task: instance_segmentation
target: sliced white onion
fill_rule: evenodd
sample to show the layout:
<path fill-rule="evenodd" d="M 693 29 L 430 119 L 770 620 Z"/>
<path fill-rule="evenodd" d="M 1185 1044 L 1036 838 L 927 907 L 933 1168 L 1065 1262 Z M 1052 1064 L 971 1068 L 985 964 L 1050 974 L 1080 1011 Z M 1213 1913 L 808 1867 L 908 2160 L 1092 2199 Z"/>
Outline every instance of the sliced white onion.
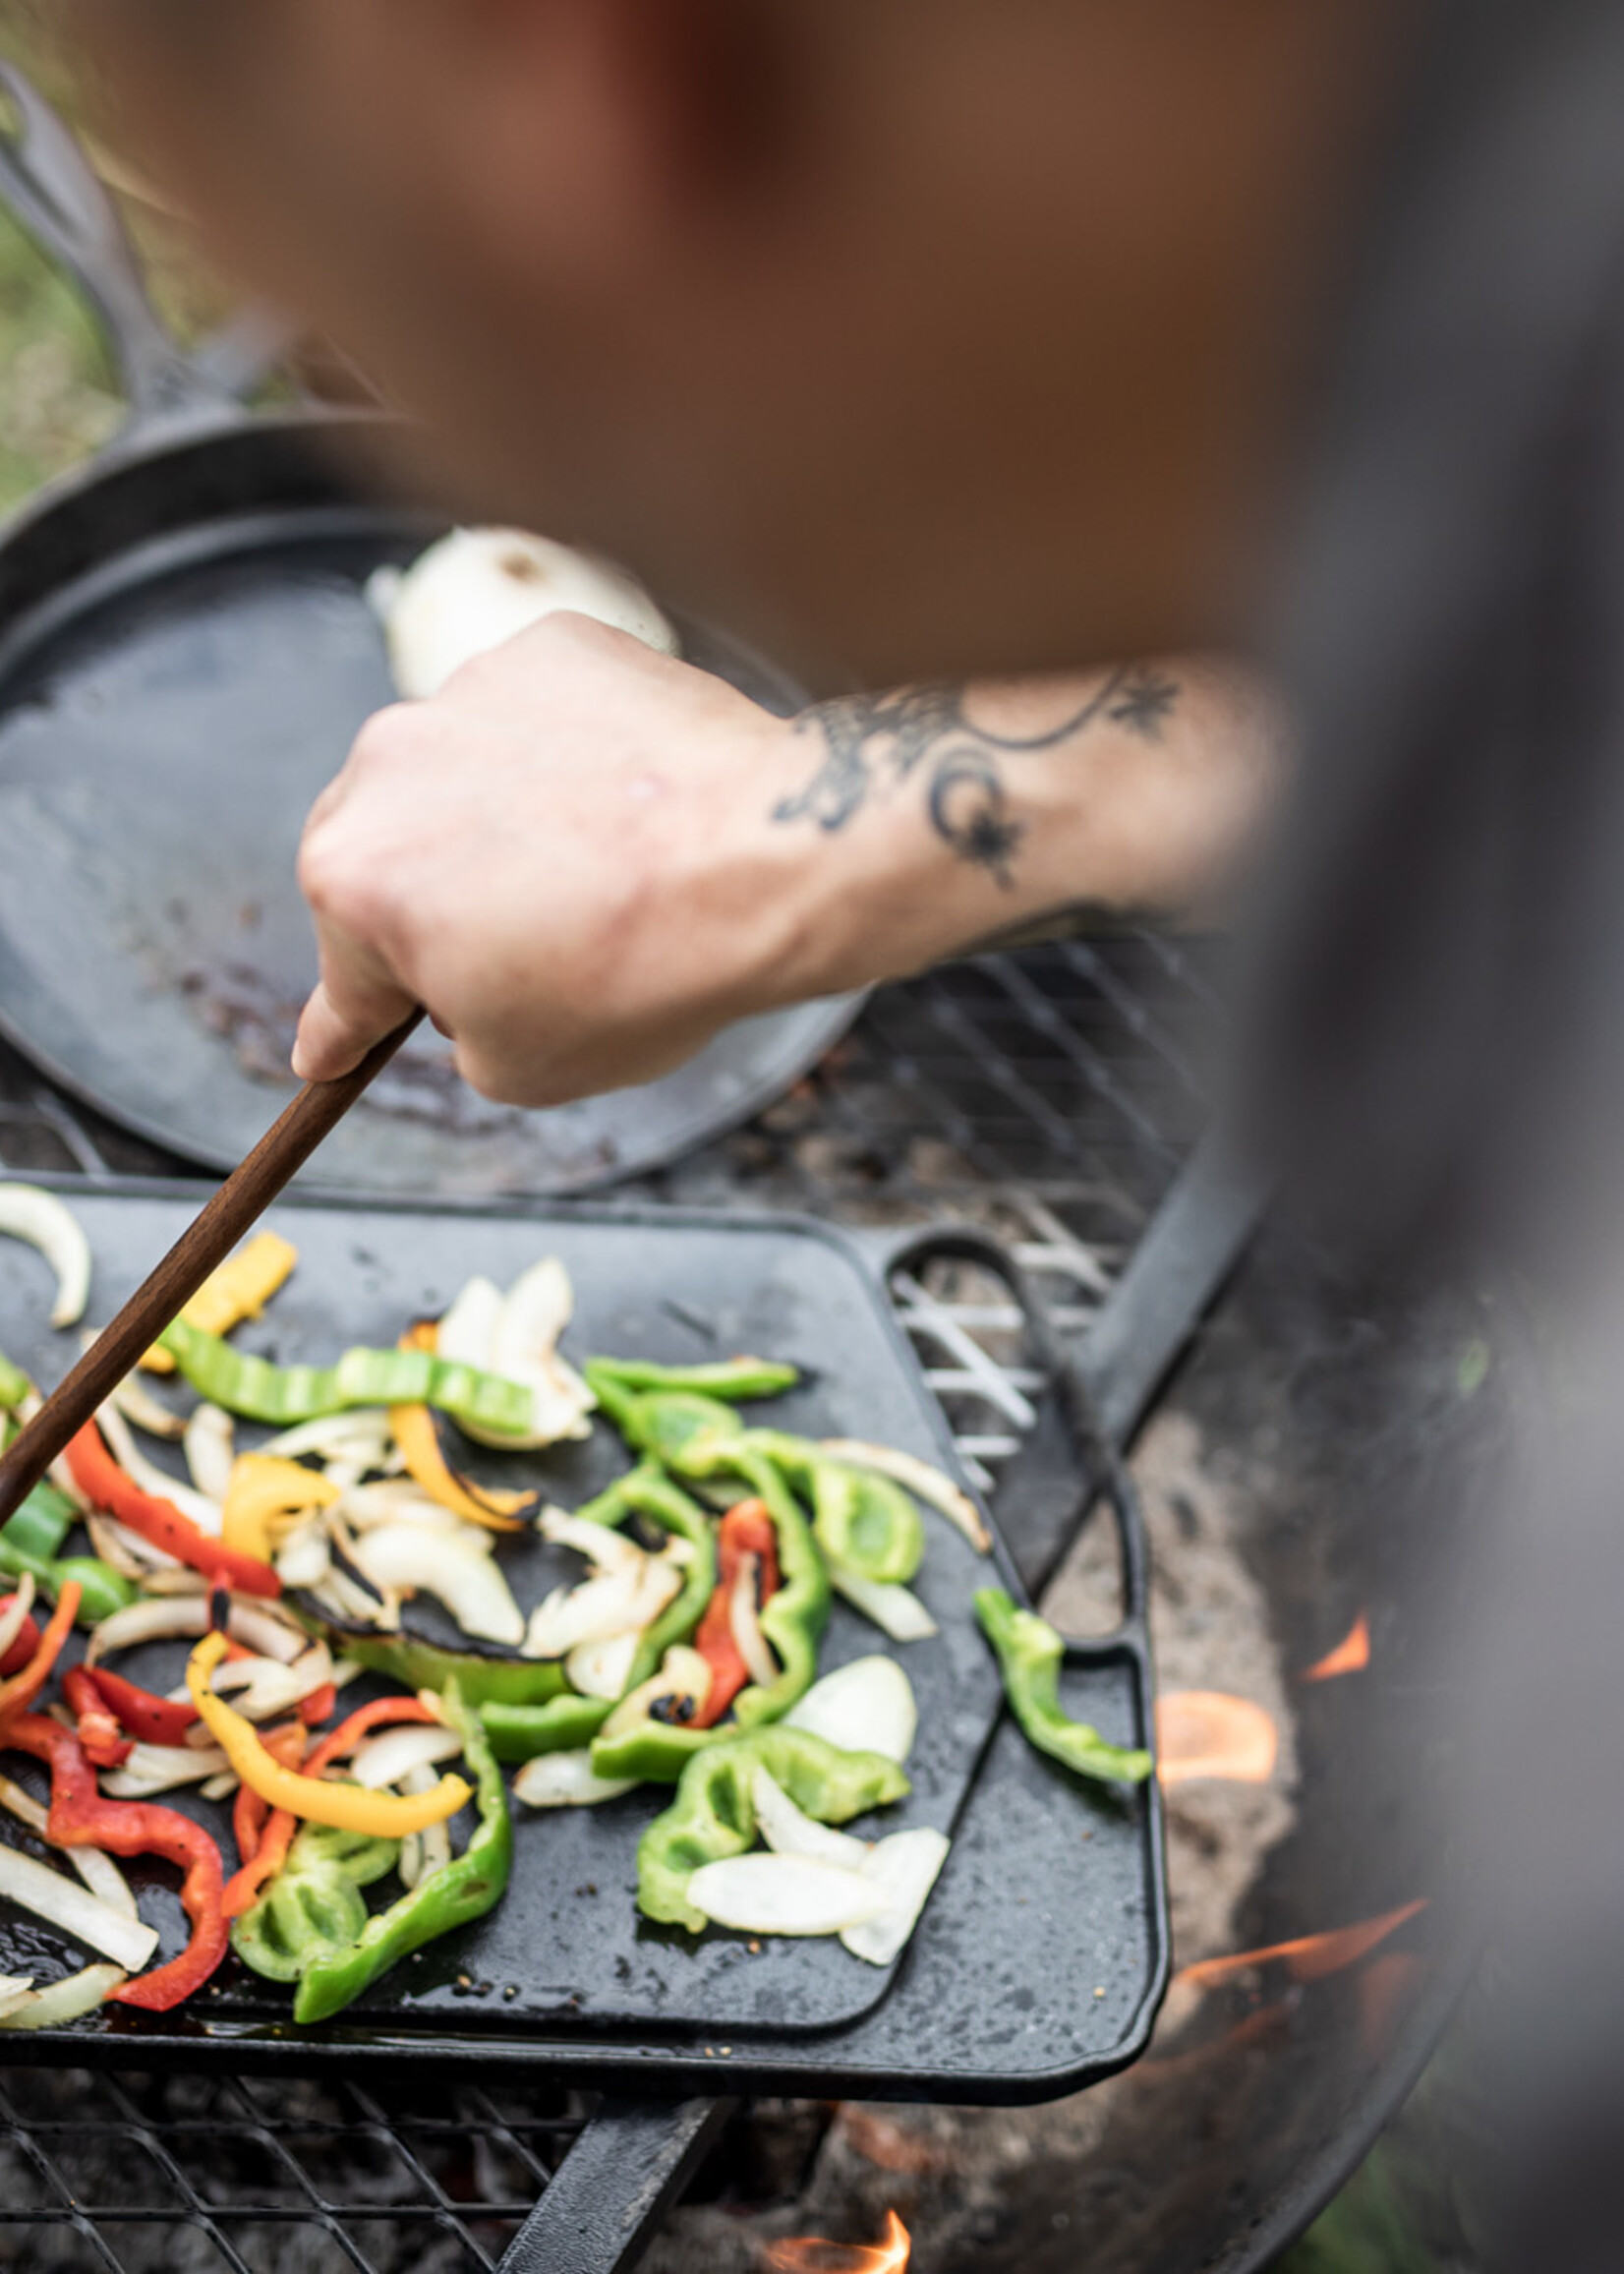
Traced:
<path fill-rule="evenodd" d="M 466 1636 L 514 1647 L 525 1640 L 525 1621 L 500 1567 L 488 1551 L 488 1535 L 475 1526 L 459 1526 L 459 1534 L 449 1534 L 411 1523 L 395 1523 L 370 1532 L 353 1543 L 352 1559 L 365 1578 L 381 1590 L 421 1590 L 440 1600 Z"/>
<path fill-rule="evenodd" d="M 625 1694 L 641 1638 L 640 1628 L 577 1645 L 564 1660 L 565 1676 L 573 1689 L 583 1696 L 613 1703 Z"/>
<path fill-rule="evenodd" d="M 596 1575 L 636 1570 L 648 1551 L 614 1528 L 554 1505 L 545 1506 L 536 1520 L 536 1529 L 549 1543 L 568 1546 L 585 1557 Z"/>
<path fill-rule="evenodd" d="M 193 1784 L 200 1784 L 223 1773 L 230 1766 L 224 1753 L 213 1744 L 169 1746 L 138 1741 L 127 1759 L 118 1769 L 102 1774 L 101 1790 L 112 1799 L 138 1799 Z"/>
<path fill-rule="evenodd" d="M 917 1596 L 901 1585 L 876 1583 L 844 1567 L 831 1564 L 830 1577 L 833 1587 L 894 1641 L 904 1642 L 926 1639 L 940 1632 L 937 1622 Z"/>
<path fill-rule="evenodd" d="M 320 1586 L 330 1570 L 331 1560 L 326 1528 L 318 1516 L 307 1520 L 292 1528 L 284 1538 L 274 1556 L 274 1567 L 283 1587 L 293 1591 Z"/>
<path fill-rule="evenodd" d="M 680 1559 L 665 1552 L 652 1554 L 630 1545 L 635 1560 L 571 1588 L 554 1589 L 533 1611 L 525 1632 L 524 1655 L 542 1659 L 561 1658 L 581 1644 L 642 1630 L 667 1606 L 681 1588 Z"/>
<path fill-rule="evenodd" d="M 386 1729 L 363 1743 L 353 1757 L 350 1773 L 355 1781 L 368 1789 L 382 1790 L 398 1782 L 415 1768 L 442 1764 L 460 1756 L 463 1744 L 455 1731 L 442 1726 L 408 1724 Z"/>
<path fill-rule="evenodd" d="M 205 1403 L 196 1409 L 186 1424 L 183 1441 L 185 1455 L 194 1486 L 217 1503 L 223 1503 L 229 1489 L 236 1457 L 234 1418 L 220 1407 Z"/>
<path fill-rule="evenodd" d="M 112 1964 L 94 1964 L 43 1990 L 32 1993 L 28 2003 L 0 2017 L 0 2028 L 33 2030 L 62 2026 L 98 2008 L 128 1977 L 126 1969 Z"/>
<path fill-rule="evenodd" d="M 388 1456 L 392 1440 L 387 1409 L 368 1407 L 356 1408 L 297 1425 L 257 1448 L 266 1456 L 294 1459 L 314 1456 L 325 1461 L 332 1459 L 364 1460 L 369 1468 L 379 1467 Z"/>
<path fill-rule="evenodd" d="M 262 1656 L 291 1666 L 310 1647 L 311 1637 L 290 1612 L 261 1599 L 232 1596 L 226 1628 L 232 1639 Z"/>
<path fill-rule="evenodd" d="M 404 1886 L 411 1891 L 451 1861 L 451 1849 L 448 1826 L 442 1821 L 427 1828 L 423 1833 L 409 1836 L 402 1841 L 397 1869 Z M 432 1789 L 437 1780 L 434 1768 L 423 1766 L 410 1771 L 400 1779 L 400 1788 L 409 1795 L 418 1795 Z"/>
<path fill-rule="evenodd" d="M 110 1395 L 110 1401 L 127 1422 L 163 1441 L 180 1441 L 186 1426 L 185 1420 L 157 1400 L 139 1373 L 131 1373 L 115 1386 Z M 89 1349 L 98 1338 L 98 1331 L 85 1332 L 81 1338 L 84 1349 Z"/>
<path fill-rule="evenodd" d="M 98 1410 L 97 1423 L 118 1465 L 145 1492 L 167 1501 L 209 1537 L 218 1537 L 223 1523 L 219 1503 L 150 1462 L 141 1450 L 124 1417 L 110 1401 Z"/>
<path fill-rule="evenodd" d="M 756 1554 L 747 1552 L 741 1556 L 729 1602 L 729 1624 L 734 1644 L 753 1683 L 766 1687 L 777 1680 L 780 1668 L 761 1627 L 757 1598 L 757 1588 L 760 1559 Z"/>
<path fill-rule="evenodd" d="M 156 1596 L 120 1608 L 92 1629 L 85 1654 L 85 1664 L 91 1667 L 113 1652 L 154 1641 L 198 1637 L 208 1631 L 208 1603 L 203 1594 Z"/>
<path fill-rule="evenodd" d="M 439 1357 L 453 1363 L 464 1364 L 485 1371 L 492 1371 L 491 1357 L 503 1300 L 501 1290 L 487 1276 L 475 1275 L 464 1286 L 437 1324 L 436 1349 Z"/>
<path fill-rule="evenodd" d="M 0 1980 L 0 2020 L 31 2002 L 33 1978 L 25 1976 L 2 1976 Z"/>
<path fill-rule="evenodd" d="M 81 1885 L 0 1841 L 0 1895 L 54 1925 L 76 1943 L 135 1972 L 147 1964 L 159 1942 L 157 1931 L 104 1902 Z"/>
<path fill-rule="evenodd" d="M 802 1857 L 757 1851 L 705 1865 L 694 1872 L 684 1890 L 693 1905 L 716 1923 L 742 1932 L 808 1937 L 841 1933 L 877 1916 L 888 1904 L 887 1893 L 857 1872 Z"/>
<path fill-rule="evenodd" d="M 216 1669 L 210 1685 L 216 1694 L 234 1697 L 237 1712 L 253 1722 L 264 1721 L 285 1714 L 325 1685 L 331 1674 L 331 1655 L 326 1645 L 319 1640 L 310 1645 L 291 1665 L 263 1657 L 224 1662 Z"/>
<path fill-rule="evenodd" d="M 691 1699 L 697 1712 L 709 1696 L 712 1674 L 707 1661 L 697 1652 L 687 1645 L 674 1645 L 667 1650 L 659 1671 L 624 1697 L 605 1722 L 600 1735 L 610 1738 L 641 1722 L 660 1699 Z"/>
<path fill-rule="evenodd" d="M 339 1509 L 342 1520 L 358 1534 L 396 1524 L 411 1524 L 458 1537 L 466 1546 L 484 1553 L 493 1552 L 494 1537 L 490 1531 L 467 1523 L 463 1518 L 431 1497 L 411 1479 L 393 1479 L 355 1486 L 345 1491 Z"/>
<path fill-rule="evenodd" d="M 514 1797 L 535 1809 L 597 1805 L 636 1788 L 637 1779 L 603 1778 L 592 1770 L 590 1750 L 552 1752 L 537 1756 L 523 1766 L 512 1782 Z"/>
<path fill-rule="evenodd" d="M 7 1607 L 0 1611 L 0 1661 L 11 1650 L 29 1615 L 36 1592 L 32 1574 L 26 1574 L 18 1583 Z"/>
<path fill-rule="evenodd" d="M 84 1518 L 94 1553 L 124 1576 L 145 1584 L 157 1573 L 182 1569 L 176 1559 L 113 1519 L 95 1512 L 87 1512 Z"/>
<path fill-rule="evenodd" d="M 208 1779 L 199 1787 L 201 1797 L 215 1803 L 233 1795 L 238 1788 L 240 1780 L 235 1772 L 227 1770 Z"/>
<path fill-rule="evenodd" d="M 91 1271 L 91 1247 L 77 1218 L 58 1196 L 38 1187 L 17 1183 L 0 1184 L 0 1233 L 22 1240 L 39 1251 L 57 1277 L 57 1291 L 49 1323 L 58 1329 L 75 1325 L 82 1318 L 87 1302 Z"/>
<path fill-rule="evenodd" d="M 203 1574 L 188 1566 L 167 1563 L 151 1571 L 142 1584 L 148 1597 L 205 1597 L 208 1592 L 208 1583 Z"/>
<path fill-rule="evenodd" d="M 861 1871 L 870 1853 L 869 1843 L 806 1816 L 764 1768 L 757 1767 L 751 1789 L 759 1830 L 768 1846 L 776 1852 L 823 1862 L 850 1871 Z"/>
<path fill-rule="evenodd" d="M 849 1952 L 872 1964 L 889 1966 L 908 1941 L 950 1851 L 950 1839 L 935 1829 L 922 1827 L 897 1833 L 875 1844 L 862 1867 L 865 1878 L 887 1895 L 887 1907 L 872 1918 L 842 1931 L 841 1942 Z"/>
<path fill-rule="evenodd" d="M 830 1439 L 822 1441 L 819 1449 L 833 1459 L 881 1474 L 902 1486 L 949 1520 L 980 1553 L 990 1551 L 992 1537 L 975 1502 L 947 1475 L 919 1457 L 900 1450 L 859 1440 Z"/>
<path fill-rule="evenodd" d="M 784 1716 L 784 1725 L 803 1729 L 845 1751 L 873 1750 L 900 1764 L 909 1757 L 917 1727 L 917 1710 L 912 1687 L 905 1670 L 894 1659 L 876 1654 L 851 1662 L 817 1681 Z"/>
<path fill-rule="evenodd" d="M 76 1846 L 62 1849 L 92 1895 L 129 1918 L 139 1916 L 135 1897 L 116 1861 L 101 1849 L 89 1846 Z M 45 1806 L 8 1778 L 0 1778 L 0 1804 L 43 1839 L 48 1840 L 48 1812 Z"/>
<path fill-rule="evenodd" d="M 394 1632 L 400 1627 L 398 1600 L 392 1597 L 380 1601 L 334 1564 L 319 1586 L 309 1590 L 312 1599 L 322 1610 L 341 1624 L 362 1625 L 383 1632 Z"/>
<path fill-rule="evenodd" d="M 561 1261 L 548 1257 L 522 1274 L 505 1297 L 488 1278 L 470 1280 L 439 1323 L 437 1345 L 440 1356 L 484 1369 L 529 1389 L 533 1405 L 527 1426 L 519 1431 L 499 1432 L 463 1424 L 479 1441 L 507 1448 L 532 1448 L 590 1433 L 590 1414 L 596 1402 L 586 1383 L 558 1353 L 556 1345 L 573 1312 L 573 1291 Z"/>

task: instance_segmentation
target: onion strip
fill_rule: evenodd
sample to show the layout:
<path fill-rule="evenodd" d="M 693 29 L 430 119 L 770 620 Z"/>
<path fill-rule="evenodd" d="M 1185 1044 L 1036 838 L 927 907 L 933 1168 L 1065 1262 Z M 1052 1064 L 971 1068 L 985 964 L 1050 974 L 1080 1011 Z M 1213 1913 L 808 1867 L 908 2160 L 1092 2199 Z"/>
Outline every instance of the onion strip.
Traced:
<path fill-rule="evenodd" d="M 93 1895 L 131 1919 L 139 1916 L 135 1897 L 116 1861 L 106 1852 L 94 1846 L 79 1845 L 61 1850 Z M 48 1823 L 48 1809 L 11 1780 L 0 1776 L 0 1804 L 49 1845 Z"/>
<path fill-rule="evenodd" d="M 158 1932 L 105 1903 L 83 1886 L 0 1841 L 0 1895 L 60 1929 L 69 1939 L 134 1972 L 145 1967 L 158 1947 Z"/>
<path fill-rule="evenodd" d="M 456 1732 L 442 1725 L 404 1724 L 387 1729 L 362 1743 L 352 1758 L 350 1773 L 355 1781 L 370 1790 L 382 1790 L 402 1782 L 416 1769 L 437 1766 L 461 1756 L 463 1746 Z"/>
<path fill-rule="evenodd" d="M 76 1325 L 83 1316 L 88 1298 L 91 1270 L 90 1245 L 77 1218 L 58 1196 L 38 1187 L 17 1183 L 0 1184 L 0 1233 L 19 1239 L 38 1250 L 57 1277 L 57 1290 L 49 1324 L 60 1329 Z"/>
<path fill-rule="evenodd" d="M 0 2015 L 0 2028 L 33 2030 L 56 2027 L 79 2018 L 102 2005 L 129 1978 L 125 1969 L 112 1964 L 95 1964 L 31 1995 L 30 2001 L 17 2011 Z"/>

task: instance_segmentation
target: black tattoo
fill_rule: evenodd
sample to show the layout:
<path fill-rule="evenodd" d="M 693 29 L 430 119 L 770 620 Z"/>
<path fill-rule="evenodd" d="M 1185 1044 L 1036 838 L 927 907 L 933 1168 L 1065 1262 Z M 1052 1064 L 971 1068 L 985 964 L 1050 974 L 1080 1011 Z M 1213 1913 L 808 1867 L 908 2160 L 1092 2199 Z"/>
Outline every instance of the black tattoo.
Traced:
<path fill-rule="evenodd" d="M 957 856 L 984 869 L 1006 888 L 1014 885 L 1014 863 L 1026 828 L 1013 813 L 1002 765 L 1004 758 L 1058 748 L 1104 718 L 1153 741 L 1178 700 L 1178 684 L 1151 669 L 1138 667 L 1113 673 L 1077 711 L 1055 727 L 1030 736 L 1003 735 L 974 722 L 967 714 L 965 688 L 928 685 L 816 705 L 796 722 L 797 731 L 822 736 L 824 753 L 808 784 L 774 806 L 772 818 L 784 824 L 809 819 L 829 834 L 840 832 L 868 801 L 893 791 L 922 770 L 927 772 L 926 806 L 933 828 Z"/>

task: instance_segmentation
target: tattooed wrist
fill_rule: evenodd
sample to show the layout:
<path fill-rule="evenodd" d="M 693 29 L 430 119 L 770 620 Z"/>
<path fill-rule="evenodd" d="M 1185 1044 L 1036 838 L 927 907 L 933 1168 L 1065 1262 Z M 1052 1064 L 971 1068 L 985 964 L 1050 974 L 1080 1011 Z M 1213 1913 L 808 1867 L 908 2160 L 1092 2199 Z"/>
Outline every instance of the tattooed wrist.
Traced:
<path fill-rule="evenodd" d="M 1107 723 L 1155 741 L 1179 698 L 1178 682 L 1151 667 L 1135 666 L 1112 673 L 1084 702 L 1054 727 L 1027 735 L 1002 733 L 971 717 L 973 691 L 962 686 L 925 686 L 842 699 L 814 707 L 795 721 L 795 730 L 822 745 L 817 767 L 801 788 L 781 798 L 771 810 L 775 823 L 810 822 L 831 835 L 843 830 L 864 807 L 892 796 L 915 779 L 922 780 L 925 810 L 933 831 L 957 856 L 985 870 L 1007 889 L 1015 887 L 1016 859 L 1028 826 L 1016 816 L 1009 776 L 1021 757 L 1060 749 Z"/>

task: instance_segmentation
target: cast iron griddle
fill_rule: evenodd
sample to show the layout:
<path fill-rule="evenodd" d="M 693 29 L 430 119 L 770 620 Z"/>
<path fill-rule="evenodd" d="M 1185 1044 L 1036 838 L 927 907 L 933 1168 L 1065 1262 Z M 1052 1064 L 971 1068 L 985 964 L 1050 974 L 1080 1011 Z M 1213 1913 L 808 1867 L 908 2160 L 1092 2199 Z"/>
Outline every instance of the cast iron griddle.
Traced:
<path fill-rule="evenodd" d="M 0 629 L 0 1028 L 59 1080 L 123 1124 L 207 1166 L 232 1167 L 293 1091 L 287 1059 L 299 1008 L 316 974 L 314 940 L 294 875 L 302 819 L 369 715 L 394 698 L 381 632 L 362 589 L 376 566 L 409 561 L 435 532 L 434 524 L 397 506 L 278 501 L 267 510 L 227 514 L 110 550 L 107 557 Z M 304 1179 L 332 1187 L 472 1195 L 579 1190 L 649 1168 L 740 1120 L 788 1086 L 845 1028 L 849 1000 L 806 1005 L 739 1023 L 675 1073 L 645 1086 L 536 1114 L 487 1103 L 456 1079 L 448 1045 L 425 1028 L 322 1149 Z M 684 653 L 773 709 L 793 711 L 798 691 L 743 650 L 697 625 L 682 625 Z"/>
<path fill-rule="evenodd" d="M 514 1886 L 493 1918 L 421 1953 L 334 2024 L 302 2033 L 286 2022 L 287 2005 L 230 1960 L 208 1998 L 169 2018 L 109 2012 L 54 2035 L 0 2039 L 0 2052 L 62 2060 L 203 2058 L 212 2046 L 229 2065 L 319 2058 L 548 2063 L 649 2086 L 720 2085 L 717 2064 L 767 2089 L 814 2075 L 869 2091 L 891 2089 L 995 2099 L 1050 2093 L 1120 2065 L 1140 2048 L 1165 1977 L 1165 1926 L 1155 1794 L 1123 1804 L 1033 1755 L 1008 1721 L 998 1726 L 975 1801 L 957 1824 L 998 1707 L 997 1677 L 969 1615 L 968 1595 L 990 1566 L 934 1517 L 919 1589 L 942 1622 L 941 1638 L 902 1651 L 921 1707 L 912 1797 L 887 1824 L 931 1823 L 957 1833 L 954 1852 L 910 1950 L 889 1974 L 862 1966 L 837 1946 L 689 1937 L 640 1921 L 633 1905 L 635 1840 L 662 1796 L 633 1794 L 604 1810 L 518 1816 Z M 809 1370 L 806 1385 L 769 1410 L 793 1429 L 855 1430 L 951 1461 L 941 1423 L 875 1280 L 843 1238 L 812 1223 L 609 1211 L 440 1209 L 311 1199 L 286 1202 L 274 1217 L 301 1249 L 301 1266 L 250 1342 L 272 1353 L 307 1354 L 393 1331 L 406 1314 L 439 1307 L 474 1269 L 505 1279 L 543 1252 L 564 1257 L 579 1295 L 571 1347 L 684 1359 L 749 1347 L 793 1359 Z M 91 1315 L 104 1317 L 196 1209 L 196 1193 L 140 1188 L 72 1194 L 98 1258 Z M 1129 1635 L 1073 1655 L 1070 1703 L 1118 1742 L 1143 1742 L 1150 1711 L 1143 1641 Z M 0 1346 L 50 1380 L 69 1354 L 43 1324 L 48 1277 L 29 1251 L 0 1241 Z M 596 1487 L 617 1464 L 607 1432 L 591 1446 L 532 1457 L 567 1501 Z M 0 1906 L 0 1972 L 64 1953 L 48 1934 Z M 838 1605 L 822 1656 L 826 1668 L 886 1644 L 864 1621 Z M 171 1953 L 185 1933 L 177 1899 L 159 1893 L 145 1903 Z"/>

